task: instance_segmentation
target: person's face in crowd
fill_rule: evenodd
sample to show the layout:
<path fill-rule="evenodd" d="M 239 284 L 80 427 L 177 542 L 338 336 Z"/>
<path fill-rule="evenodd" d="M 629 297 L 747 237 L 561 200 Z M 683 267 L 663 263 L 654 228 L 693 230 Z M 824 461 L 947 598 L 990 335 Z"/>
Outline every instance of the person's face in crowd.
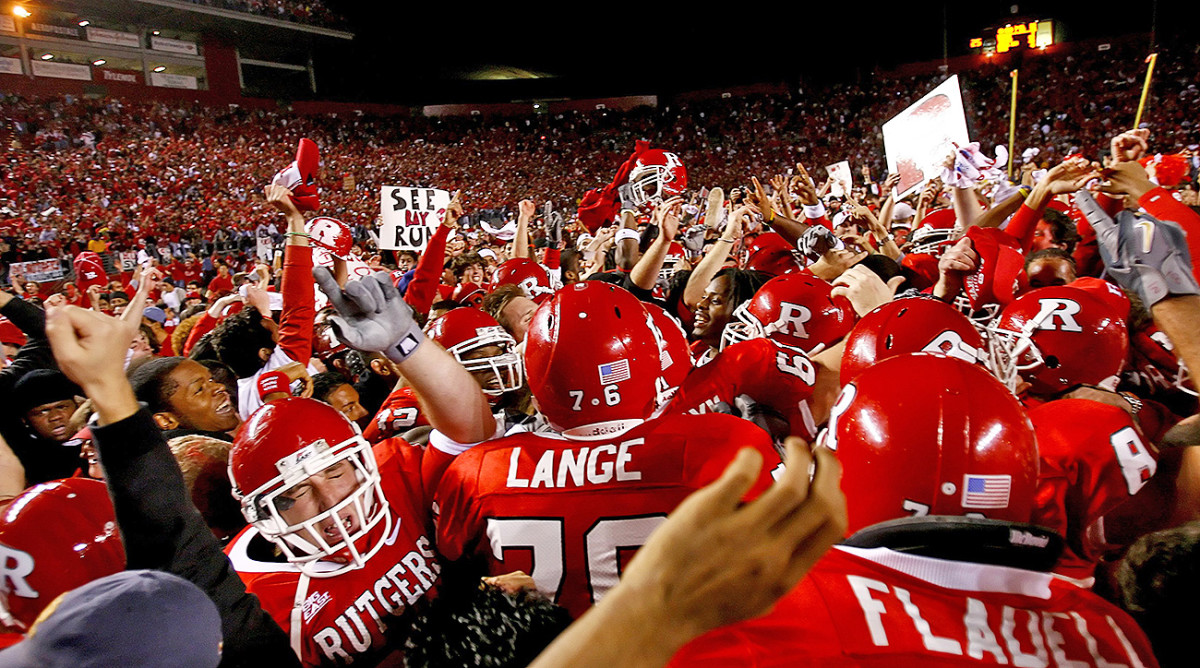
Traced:
<path fill-rule="evenodd" d="M 14 359 L 19 352 L 20 346 L 10 343 L 2 343 L 0 346 L 2 346 L 5 357 L 9 359 Z"/>
<path fill-rule="evenodd" d="M 25 283 L 24 290 L 29 294 L 36 294 L 40 293 L 40 285 L 36 282 L 30 281 Z"/>
<path fill-rule="evenodd" d="M 218 432 L 225 432 L 236 428 L 240 421 L 228 391 L 224 385 L 214 380 L 210 371 L 198 362 L 187 359 L 170 372 L 169 378 L 177 387 L 168 400 L 174 419 L 179 427 Z"/>
<path fill-rule="evenodd" d="M 282 493 L 275 499 L 275 506 L 282 518 L 290 525 L 296 525 L 332 508 L 346 499 L 359 486 L 355 466 L 347 460 L 342 460 L 313 475 Z M 341 521 L 350 535 L 356 532 L 362 525 L 354 504 L 349 504 L 338 512 L 337 521 Z M 325 541 L 331 545 L 342 541 L 342 535 L 336 525 L 333 517 L 323 519 L 314 529 L 322 534 Z M 297 531 L 296 535 L 311 543 L 316 544 L 306 531 Z"/>
<path fill-rule="evenodd" d="M 74 399 L 65 399 L 33 407 L 27 412 L 26 418 L 30 426 L 40 438 L 54 441 L 60 443 L 69 439 L 72 434 L 68 432 L 68 423 L 77 406 Z"/>
<path fill-rule="evenodd" d="M 196 281 L 192 281 L 187 284 L 188 291 L 199 292 L 201 288 L 200 284 Z"/>
<path fill-rule="evenodd" d="M 457 277 L 451 269 L 448 268 L 444 270 L 442 278 L 442 283 L 447 285 L 454 286 L 458 284 L 458 280 Z"/>
<path fill-rule="evenodd" d="M 1047 257 L 1038 259 L 1030 263 L 1027 269 L 1027 274 L 1031 288 L 1038 288 L 1052 286 L 1059 286 L 1069 284 L 1077 278 L 1075 269 L 1071 262 L 1064 258 Z"/>
<path fill-rule="evenodd" d="M 340 385 L 327 395 L 326 401 L 348 419 L 353 422 L 358 423 L 367 416 L 367 412 L 360 402 L 360 395 L 349 383 Z"/>
<path fill-rule="evenodd" d="M 109 304 L 112 310 L 115 315 L 120 315 L 129 301 L 122 297 L 113 297 L 109 299 Z"/>
<path fill-rule="evenodd" d="M 154 353 L 144 332 L 138 331 L 130 345 L 131 357 L 131 361 L 148 357 L 153 356 Z"/>
<path fill-rule="evenodd" d="M 500 312 L 501 324 L 505 325 L 515 340 L 519 342 L 523 341 L 533 315 L 537 308 L 537 303 L 523 296 L 518 296 L 509 301 Z"/>
<path fill-rule="evenodd" d="M 416 265 L 411 255 L 404 254 L 399 256 L 397 260 L 397 267 L 399 271 L 406 272 L 412 269 Z"/>
<path fill-rule="evenodd" d="M 484 284 L 484 271 L 481 265 L 477 264 L 471 264 L 463 270 L 462 281 L 480 285 Z"/>
<path fill-rule="evenodd" d="M 222 277 L 229 277 L 229 269 L 227 265 L 222 264 L 218 266 L 218 274 Z"/>
<path fill-rule="evenodd" d="M 1039 220 L 1036 226 L 1031 247 L 1031 252 L 1053 247 L 1065 249 L 1067 245 L 1055 241 L 1054 234 L 1054 228 L 1043 220 Z"/>
<path fill-rule="evenodd" d="M 447 252 L 450 256 L 454 256 L 460 254 L 465 250 L 466 242 L 464 238 L 460 236 L 456 236 L 447 242 Z"/>
<path fill-rule="evenodd" d="M 97 302 L 101 311 L 109 311 L 111 307 L 109 300 L 105 298 L 99 298 Z"/>
<path fill-rule="evenodd" d="M 721 276 L 713 279 L 706 288 L 704 295 L 697 306 L 694 320 L 693 335 L 710 346 L 715 348 L 719 343 L 724 328 L 732 316 L 734 306 L 731 302 L 732 285 L 728 276 Z"/>
<path fill-rule="evenodd" d="M 188 263 L 193 263 L 197 261 L 197 256 L 193 253 L 188 253 L 186 257 Z"/>
<path fill-rule="evenodd" d="M 910 229 L 903 227 L 894 227 L 891 231 L 897 246 L 901 246 L 908 242 L 911 231 Z"/>

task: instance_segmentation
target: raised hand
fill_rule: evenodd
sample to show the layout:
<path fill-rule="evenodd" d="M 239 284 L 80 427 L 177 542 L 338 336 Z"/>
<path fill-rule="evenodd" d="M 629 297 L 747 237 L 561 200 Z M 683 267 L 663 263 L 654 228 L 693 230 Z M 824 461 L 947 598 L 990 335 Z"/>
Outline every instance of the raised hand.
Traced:
<path fill-rule="evenodd" d="M 678 232 L 680 222 L 683 199 L 677 196 L 669 199 L 659 204 L 654 213 L 654 221 L 660 230 L 660 234 L 667 244 L 674 239 Z"/>
<path fill-rule="evenodd" d="M 1148 150 L 1149 129 L 1137 129 L 1120 134 L 1113 138 L 1110 143 L 1112 159 L 1114 164 L 1138 161 Z"/>
<path fill-rule="evenodd" d="M 520 201 L 518 206 L 519 210 L 519 216 L 527 220 L 531 220 L 536 213 L 536 203 L 528 199 Z"/>
<path fill-rule="evenodd" d="M 857 314 L 862 317 L 877 307 L 893 300 L 896 290 L 905 280 L 903 276 L 895 276 L 886 283 L 874 272 L 866 267 L 857 264 L 846 270 L 832 282 L 833 288 L 830 296 L 843 296 L 849 299 Z"/>
<path fill-rule="evenodd" d="M 790 184 L 792 193 L 796 194 L 804 206 L 814 206 L 819 203 L 819 197 L 814 182 L 805 168 L 802 163 L 796 162 L 797 173 L 792 179 Z"/>
<path fill-rule="evenodd" d="M 347 345 L 358 350 L 381 352 L 397 363 L 402 362 L 412 354 L 425 338 L 416 322 L 412 308 L 404 301 L 386 272 L 379 272 L 347 283 L 345 290 L 339 287 L 332 273 L 326 267 L 313 268 L 314 279 L 338 313 L 329 319 L 336 336 Z"/>
<path fill-rule="evenodd" d="M 460 200 L 461 190 L 454 191 L 454 193 L 445 211 L 441 224 L 452 229 L 458 229 L 458 221 L 465 213 Z"/>

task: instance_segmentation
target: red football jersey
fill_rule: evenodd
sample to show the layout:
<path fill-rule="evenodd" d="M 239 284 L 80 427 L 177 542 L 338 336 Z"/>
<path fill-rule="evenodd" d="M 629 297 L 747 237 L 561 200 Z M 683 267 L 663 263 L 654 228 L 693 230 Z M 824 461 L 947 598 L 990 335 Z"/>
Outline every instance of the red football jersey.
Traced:
<path fill-rule="evenodd" d="M 1074 578 L 1089 578 L 1107 546 L 1102 520 L 1104 516 L 1137 494 L 1156 472 L 1158 454 L 1146 444 L 1146 440 L 1127 412 L 1120 408 L 1084 399 L 1062 399 L 1043 404 L 1028 411 L 1037 435 L 1040 465 L 1036 508 L 1030 522 L 1053 530 L 1064 537 L 1066 546 L 1055 572 Z"/>
<path fill-rule="evenodd" d="M 669 412 L 700 414 L 710 412 L 721 402 L 733 406 L 737 396 L 746 395 L 757 403 L 774 408 L 788 421 L 791 434 L 803 437 L 811 443 L 816 436 L 816 424 L 811 407 L 816 371 L 814 365 L 802 351 L 780 345 L 770 339 L 760 338 L 737 343 L 724 349 L 711 362 L 690 371 L 669 408 Z"/>
<path fill-rule="evenodd" d="M 383 538 L 385 544 L 362 568 L 327 578 L 310 578 L 288 562 L 262 561 L 252 556 L 251 543 L 260 533 L 252 526 L 245 528 L 225 550 L 249 591 L 259 597 L 265 611 L 290 635 L 292 647 L 305 665 L 373 665 L 387 658 L 396 659 L 396 648 L 385 643 L 387 630 L 407 608 L 433 593 L 441 569 L 435 558 L 427 503 L 423 502 L 422 468 L 428 469 L 433 461 L 425 461 L 424 451 L 397 440 L 380 442 L 374 449 L 382 480 L 381 484 L 392 514 L 392 534 Z"/>
<path fill-rule="evenodd" d="M 1158 665 L 1143 632 L 1127 614 L 1088 590 L 1050 574 L 999 566 L 941 560 L 897 552 L 886 548 L 863 549 L 838 546 L 825 555 L 810 573 L 765 616 L 714 630 L 685 646 L 668 665 L 682 668 L 722 666 L 756 668 L 791 666 L 877 667 L 916 666 L 927 668 L 987 665 L 1153 667 Z"/>
<path fill-rule="evenodd" d="M 414 427 L 429 425 L 428 420 L 422 412 L 416 395 L 411 387 L 405 386 L 396 389 L 386 398 L 378 411 L 363 432 L 364 438 L 371 443 L 377 443 L 385 439 L 397 436 Z"/>
<path fill-rule="evenodd" d="M 436 493 L 438 550 L 449 562 L 474 554 L 486 558 L 491 576 L 521 570 L 531 575 L 540 591 L 578 617 L 616 584 L 624 564 L 687 495 L 718 478 L 740 447 L 753 446 L 764 455 L 764 466 L 753 495 L 768 486 L 779 459 L 765 433 L 746 422 L 725 414 L 697 416 L 669 416 L 646 424 L 610 441 L 574 441 L 556 437 L 525 433 L 482 444 L 459 456 L 446 472 Z"/>

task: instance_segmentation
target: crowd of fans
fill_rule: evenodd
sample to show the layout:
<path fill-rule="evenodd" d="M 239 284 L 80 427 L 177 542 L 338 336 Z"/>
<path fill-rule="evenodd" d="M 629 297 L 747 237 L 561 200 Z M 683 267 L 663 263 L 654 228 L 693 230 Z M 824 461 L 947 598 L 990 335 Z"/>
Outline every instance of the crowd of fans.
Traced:
<path fill-rule="evenodd" d="M 1013 175 L 971 151 L 948 155 L 943 173 L 902 198 L 884 167 L 879 127 L 938 81 L 916 78 L 640 110 L 533 116 L 527 119 L 334 117 L 78 98 L 5 99 L 0 204 L 8 285 L 0 294 L 1 391 L 10 408 L 0 413 L 0 553 L 6 557 L 0 610 L 9 665 L 51 665 L 77 651 L 107 666 L 171 655 L 183 665 L 676 665 L 1051 665 L 1190 666 L 1200 511 L 1196 388 L 1187 368 L 1200 364 L 1200 215 L 1196 211 L 1195 51 L 1163 55 L 1146 127 L 1130 129 L 1139 65 L 1121 52 L 1029 59 Z M 380 250 L 376 230 L 380 185 L 435 187 L 455 192 L 421 250 Z M 62 619 L 146 598 L 179 601 L 171 634 L 88 643 Z M 980 71 L 962 77 L 972 133 L 988 150 L 1004 141 L 1007 73 Z M 67 279 L 35 281 L 21 261 L 61 261 Z M 855 167 L 853 186 L 828 180 L 817 168 L 845 159 Z M 306 158 L 306 138 L 321 148 L 320 171 Z"/>
<path fill-rule="evenodd" d="M 241 12 L 245 12 L 281 20 L 332 28 L 343 28 L 346 22 L 341 16 L 334 12 L 321 0 L 188 0 L 189 2 Z"/>

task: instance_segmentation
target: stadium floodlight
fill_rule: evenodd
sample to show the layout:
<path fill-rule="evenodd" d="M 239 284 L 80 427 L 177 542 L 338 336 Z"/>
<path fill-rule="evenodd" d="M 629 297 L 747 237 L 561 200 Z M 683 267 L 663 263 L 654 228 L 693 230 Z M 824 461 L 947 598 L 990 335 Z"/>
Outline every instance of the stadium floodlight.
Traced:
<path fill-rule="evenodd" d="M 77 24 L 81 27 L 86 27 L 90 25 L 90 21 L 83 19 L 84 20 L 79 20 Z"/>
<path fill-rule="evenodd" d="M 161 66 L 154 67 L 153 72 L 157 73 L 161 73 L 165 71 L 167 67 L 159 65 Z"/>
<path fill-rule="evenodd" d="M 14 5 L 12 11 L 13 15 L 22 18 L 27 18 L 31 16 L 31 13 L 28 9 L 21 5 Z"/>
<path fill-rule="evenodd" d="M 91 63 L 95 66 L 101 66 L 105 65 L 107 61 L 104 59 L 98 59 Z"/>
<path fill-rule="evenodd" d="M 44 53 L 40 58 L 41 60 L 46 61 L 52 60 L 54 57 L 54 55 L 50 53 Z"/>

